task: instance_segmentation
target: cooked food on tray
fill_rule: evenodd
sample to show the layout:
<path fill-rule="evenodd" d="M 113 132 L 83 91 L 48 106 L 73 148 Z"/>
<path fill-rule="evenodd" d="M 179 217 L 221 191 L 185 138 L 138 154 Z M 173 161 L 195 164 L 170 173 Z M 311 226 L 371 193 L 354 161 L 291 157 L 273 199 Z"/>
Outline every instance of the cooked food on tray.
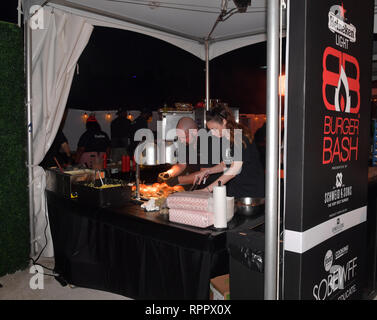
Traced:
<path fill-rule="evenodd" d="M 151 185 L 140 184 L 140 196 L 143 198 L 159 198 L 163 197 L 165 198 L 171 194 L 177 192 L 185 191 L 183 187 L 179 185 L 172 187 L 169 186 L 165 183 L 155 183 Z M 132 186 L 132 191 L 136 191 L 136 186 Z"/>

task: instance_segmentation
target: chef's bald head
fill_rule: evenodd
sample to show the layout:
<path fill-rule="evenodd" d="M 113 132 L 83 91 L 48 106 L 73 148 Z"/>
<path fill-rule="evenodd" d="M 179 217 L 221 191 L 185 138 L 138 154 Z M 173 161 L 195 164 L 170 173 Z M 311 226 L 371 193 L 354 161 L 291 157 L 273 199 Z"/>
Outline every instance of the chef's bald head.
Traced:
<path fill-rule="evenodd" d="M 180 119 L 177 124 L 177 129 L 184 130 L 184 131 L 192 129 L 198 129 L 196 122 L 191 118 L 187 117 L 184 117 Z"/>
<path fill-rule="evenodd" d="M 197 136 L 198 128 L 198 127 L 195 121 L 191 118 L 187 117 L 183 117 L 178 121 L 176 129 L 177 129 L 177 135 L 181 142 L 184 142 L 188 144 L 192 143 Z"/>

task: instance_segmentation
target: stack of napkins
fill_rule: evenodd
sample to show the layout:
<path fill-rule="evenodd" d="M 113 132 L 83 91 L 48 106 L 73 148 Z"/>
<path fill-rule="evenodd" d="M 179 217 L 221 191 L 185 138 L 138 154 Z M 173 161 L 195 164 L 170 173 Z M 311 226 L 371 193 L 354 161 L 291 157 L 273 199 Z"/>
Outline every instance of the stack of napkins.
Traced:
<path fill-rule="evenodd" d="M 213 225 L 214 221 L 213 204 L 213 198 L 211 193 L 196 191 L 188 192 L 180 192 L 169 195 L 167 199 L 167 205 L 169 209 L 169 220 L 173 222 L 204 228 Z M 233 197 L 227 197 L 227 222 L 233 217 L 234 211 L 234 201 Z"/>

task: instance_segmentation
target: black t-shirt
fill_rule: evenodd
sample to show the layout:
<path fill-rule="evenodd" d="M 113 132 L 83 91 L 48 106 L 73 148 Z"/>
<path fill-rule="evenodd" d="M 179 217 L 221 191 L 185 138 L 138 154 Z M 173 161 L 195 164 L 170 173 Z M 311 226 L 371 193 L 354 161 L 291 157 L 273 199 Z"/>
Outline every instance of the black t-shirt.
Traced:
<path fill-rule="evenodd" d="M 59 129 L 53 142 L 50 148 L 46 154 L 40 165 L 41 166 L 45 168 L 57 165 L 54 159 L 54 156 L 58 161 L 58 162 L 62 165 L 68 161 L 65 160 L 67 160 L 60 152 L 61 145 L 66 142 L 67 143 L 69 142 L 68 141 L 61 129 Z"/>
<path fill-rule="evenodd" d="M 78 148 L 82 147 L 86 148 L 84 152 L 106 152 L 106 148 L 110 147 L 110 140 L 108 136 L 105 132 L 101 131 L 95 131 L 97 132 L 87 130 L 87 131 L 83 133 L 79 140 L 78 144 Z"/>
<path fill-rule="evenodd" d="M 221 139 L 214 137 L 209 137 L 207 147 L 204 143 L 201 147 L 201 139 L 199 135 L 194 143 L 189 144 L 185 144 L 178 141 L 178 152 L 185 150 L 184 158 L 181 154 L 178 159 L 179 163 L 185 164 L 193 169 L 189 170 L 193 172 L 200 170 L 200 168 L 205 168 L 214 166 L 221 162 Z M 214 158 L 212 151 L 214 147 L 215 143 L 218 143 L 218 149 Z M 213 142 L 214 139 L 217 142 Z"/>
<path fill-rule="evenodd" d="M 215 166 L 221 162 L 221 139 L 214 136 L 211 136 L 208 140 L 207 148 L 204 143 L 201 148 L 201 139 L 199 135 L 195 142 L 191 144 L 184 146 L 186 152 L 185 157 L 185 161 L 180 163 L 186 163 L 186 168 L 182 175 L 191 174 L 191 173 L 200 171 L 201 168 L 209 168 Z M 201 185 L 202 188 L 209 185 L 222 175 L 220 174 L 212 174 L 207 178 L 206 183 Z M 217 149 L 213 155 L 213 148 Z M 189 160 L 194 160 L 195 163 Z"/>
<path fill-rule="evenodd" d="M 235 198 L 248 197 L 263 198 L 265 195 L 265 181 L 264 170 L 260 160 L 260 156 L 257 148 L 255 143 L 250 143 L 247 138 L 243 136 L 242 153 L 242 163 L 243 161 L 241 172 L 232 179 L 226 183 L 228 197 L 229 196 L 234 196 Z M 234 148 L 231 147 L 231 152 L 234 156 Z"/>
<path fill-rule="evenodd" d="M 134 138 L 134 136 L 136 132 L 140 129 L 144 129 L 148 128 L 148 123 L 146 119 L 142 117 L 138 117 L 135 121 L 131 123 L 131 129 L 132 141 Z"/>
<path fill-rule="evenodd" d="M 124 117 L 119 117 L 113 120 L 111 124 L 111 143 L 112 147 L 127 147 L 125 140 L 125 139 L 129 138 L 131 133 L 130 129 L 131 121 L 123 116 Z"/>

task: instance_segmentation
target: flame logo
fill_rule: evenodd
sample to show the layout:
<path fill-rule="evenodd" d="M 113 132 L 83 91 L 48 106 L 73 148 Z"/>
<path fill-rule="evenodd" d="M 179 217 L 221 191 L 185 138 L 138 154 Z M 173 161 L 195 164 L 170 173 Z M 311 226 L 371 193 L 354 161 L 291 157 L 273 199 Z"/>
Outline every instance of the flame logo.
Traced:
<path fill-rule="evenodd" d="M 360 107 L 360 70 L 358 60 L 354 57 L 328 46 L 324 51 L 322 64 L 323 68 L 322 79 L 322 96 L 324 104 L 327 110 L 333 111 L 350 113 L 354 114 L 359 113 Z M 346 68 L 346 64 L 350 65 L 356 73 L 351 75 L 345 73 Z M 333 90 L 326 90 L 330 88 Z M 332 56 L 331 60 L 328 59 Z"/>
<path fill-rule="evenodd" d="M 346 74 L 343 68 L 343 66 L 341 66 L 341 70 L 340 74 L 337 88 L 335 90 L 335 109 L 336 111 L 340 111 L 348 113 L 350 112 L 350 108 L 351 100 L 349 92 L 349 86 Z"/>

